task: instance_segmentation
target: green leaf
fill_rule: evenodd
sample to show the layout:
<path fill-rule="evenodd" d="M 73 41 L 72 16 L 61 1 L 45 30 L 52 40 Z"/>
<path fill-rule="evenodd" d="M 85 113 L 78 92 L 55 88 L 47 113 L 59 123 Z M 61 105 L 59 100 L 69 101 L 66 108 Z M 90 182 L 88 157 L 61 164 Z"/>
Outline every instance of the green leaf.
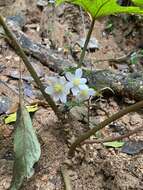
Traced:
<path fill-rule="evenodd" d="M 4 119 L 5 124 L 8 124 L 16 121 L 16 114 L 17 116 L 16 112 L 14 113 L 12 113 L 6 116 Z M 37 104 L 30 106 L 26 106 L 26 107 L 29 113 L 30 112 L 34 112 L 38 110 L 38 108 Z"/>
<path fill-rule="evenodd" d="M 41 152 L 39 143 L 34 129 L 33 130 L 31 119 L 29 113 L 26 108 L 25 106 L 20 106 L 17 113 L 16 128 L 15 134 L 14 137 L 14 145 L 15 159 L 13 169 L 13 178 L 11 184 L 10 190 L 17 190 L 20 188 L 25 177 L 30 177 L 34 174 L 33 165 L 39 160 Z"/>
<path fill-rule="evenodd" d="M 8 124 L 16 121 L 16 112 L 11 114 L 10 114 L 5 117 L 4 120 L 5 124 Z"/>
<path fill-rule="evenodd" d="M 32 112 L 34 112 L 38 110 L 38 105 L 36 104 L 34 105 L 27 105 L 26 107 L 27 111 L 31 113 Z"/>
<path fill-rule="evenodd" d="M 139 7 L 135 6 L 122 6 L 117 3 L 117 0 L 58 0 L 56 1 L 58 5 L 64 2 L 70 3 L 81 6 L 84 10 L 90 14 L 94 19 L 101 17 L 106 16 L 113 14 L 124 13 L 130 13 L 143 14 L 143 10 Z M 139 3 L 139 0 L 135 0 L 138 1 Z"/>
<path fill-rule="evenodd" d="M 143 8 L 143 0 L 132 0 L 132 1 L 135 5 L 140 7 Z"/>
<path fill-rule="evenodd" d="M 124 142 L 120 141 L 114 141 L 110 142 L 107 142 L 103 143 L 103 145 L 108 147 L 119 148 L 123 146 L 124 144 Z"/>
<path fill-rule="evenodd" d="M 135 52 L 131 54 L 130 60 L 131 64 L 135 65 L 136 63 L 137 65 L 138 60 L 138 56 L 136 52 Z"/>

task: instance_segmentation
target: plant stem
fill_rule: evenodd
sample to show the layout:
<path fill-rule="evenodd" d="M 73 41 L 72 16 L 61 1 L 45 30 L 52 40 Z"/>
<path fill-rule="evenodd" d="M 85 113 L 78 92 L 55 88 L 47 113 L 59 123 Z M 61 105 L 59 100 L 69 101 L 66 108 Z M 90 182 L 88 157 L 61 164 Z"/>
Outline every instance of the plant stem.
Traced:
<path fill-rule="evenodd" d="M 134 134 L 138 133 L 143 130 L 143 127 L 140 127 L 136 129 L 130 131 L 126 134 L 114 137 L 109 137 L 102 139 L 88 140 L 80 144 L 83 144 L 81 145 L 85 144 L 89 144 L 100 143 L 111 142 L 119 140 L 123 140 L 121 139 L 126 138 Z"/>
<path fill-rule="evenodd" d="M 96 127 L 89 130 L 77 138 L 73 144 L 72 144 L 70 149 L 69 152 L 69 156 L 73 156 L 74 154 L 74 152 L 77 146 L 79 146 L 83 141 L 87 139 L 92 135 L 93 135 L 98 131 L 105 127 L 107 125 L 114 121 L 115 121 L 123 116 L 124 116 L 124 115 L 137 110 L 143 107 L 143 100 L 141 101 L 140 101 L 133 105 L 129 106 L 126 108 L 114 114 L 110 117 L 104 120 L 103 122 L 99 123 Z"/>
<path fill-rule="evenodd" d="M 70 178 L 68 170 L 66 165 L 65 164 L 61 166 L 61 171 L 64 182 L 64 183 L 65 188 L 63 189 L 68 190 L 72 190 L 72 187 Z"/>
<path fill-rule="evenodd" d="M 90 98 L 88 99 L 87 110 L 88 108 L 87 113 L 87 119 L 88 129 L 90 126 Z"/>
<path fill-rule="evenodd" d="M 9 39 L 9 41 L 17 54 L 21 57 L 25 65 L 33 78 L 35 82 L 39 88 L 44 97 L 55 113 L 60 120 L 61 120 L 61 114 L 55 103 L 51 97 L 47 94 L 45 92 L 45 88 L 39 78 L 35 70 L 31 64 L 23 50 L 15 37 L 9 28 L 6 24 L 2 16 L 0 14 L 0 26 L 1 24 L 5 31 L 5 32 Z"/>
<path fill-rule="evenodd" d="M 85 55 L 86 50 L 91 37 L 92 32 L 94 27 L 95 21 L 95 20 L 93 17 L 90 28 L 88 32 L 84 46 L 80 56 L 78 67 L 81 67 L 82 66 Z"/>

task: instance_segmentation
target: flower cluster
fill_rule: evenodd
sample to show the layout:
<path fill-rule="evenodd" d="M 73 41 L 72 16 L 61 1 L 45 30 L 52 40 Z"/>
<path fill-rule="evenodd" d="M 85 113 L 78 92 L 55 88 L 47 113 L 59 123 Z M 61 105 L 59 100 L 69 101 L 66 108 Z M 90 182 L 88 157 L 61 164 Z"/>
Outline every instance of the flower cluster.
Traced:
<path fill-rule="evenodd" d="M 91 88 L 88 87 L 86 83 L 87 83 L 87 79 L 86 78 L 82 78 L 82 69 L 78 68 L 80 69 L 76 69 L 75 74 L 70 73 L 72 72 L 68 72 L 65 74 L 65 78 L 64 76 L 60 77 L 52 77 L 50 80 L 50 85 L 46 87 L 45 92 L 50 95 L 51 95 L 55 102 L 59 101 L 59 99 L 62 103 L 66 103 L 67 101 L 67 95 L 70 94 L 70 90 L 71 91 L 73 95 L 77 100 L 82 101 L 89 99 L 89 97 L 96 95 L 95 94 L 95 90 Z"/>

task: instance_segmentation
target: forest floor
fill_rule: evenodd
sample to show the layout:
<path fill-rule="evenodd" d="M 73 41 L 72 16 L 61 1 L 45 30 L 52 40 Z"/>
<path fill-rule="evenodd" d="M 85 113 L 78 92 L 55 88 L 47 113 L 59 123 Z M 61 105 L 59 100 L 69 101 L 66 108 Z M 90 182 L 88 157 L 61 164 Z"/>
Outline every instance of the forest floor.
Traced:
<path fill-rule="evenodd" d="M 38 110 L 33 116 L 33 125 L 37 132 L 41 145 L 42 152 L 40 160 L 35 167 L 35 173 L 33 177 L 25 181 L 21 189 L 26 190 L 60 190 L 64 189 L 64 185 L 60 169 L 61 164 L 65 161 L 69 163 L 71 167 L 69 169 L 73 190 L 139 190 L 143 189 L 143 155 L 140 151 L 136 154 L 127 154 L 122 152 L 120 148 L 106 147 L 101 144 L 83 145 L 82 149 L 79 149 L 74 158 L 70 160 L 66 159 L 71 141 L 83 132 L 89 129 L 82 113 L 87 111 L 82 106 L 80 111 L 74 110 L 72 114 L 78 115 L 77 118 L 80 121 L 73 121 L 72 125 L 61 126 L 52 110 L 41 103 Z M 51 41 L 56 47 L 63 58 L 71 58 L 70 47 L 73 47 L 79 38 L 84 37 L 84 32 L 82 18 L 79 9 L 69 5 L 64 5 L 55 9 L 54 14 L 51 5 L 42 11 L 36 7 L 35 10 L 27 12 L 26 17 L 25 33 L 32 39 L 37 42 L 45 44 L 47 47 L 51 45 Z M 96 60 L 104 59 L 117 58 L 125 55 L 134 50 L 141 45 L 141 35 L 135 24 L 132 20 L 123 20 L 122 16 L 114 17 L 103 19 L 96 22 L 92 36 L 98 40 L 99 44 L 99 49 L 94 52 L 88 52 L 85 61 L 88 68 L 96 69 L 110 69 L 115 72 L 128 72 L 128 66 L 125 64 L 119 64 L 115 66 L 107 61 L 97 63 Z M 8 44 L 2 39 L 0 39 L 0 80 L 5 83 L 0 82 L 0 102 L 4 95 L 11 102 L 7 108 L 6 113 L 12 113 L 16 111 L 19 99 L 18 94 L 18 86 L 19 58 Z M 0 190 L 5 190 L 9 187 L 12 175 L 12 168 L 14 156 L 13 153 L 13 140 L 14 124 L 3 124 L 3 115 L 1 115 L 0 128 Z M 91 107 L 92 117 L 95 123 L 98 123 L 114 113 L 133 103 L 135 101 L 122 97 L 111 96 L 107 98 L 103 97 L 92 102 Z M 143 126 L 143 114 L 142 111 L 128 114 L 123 117 L 102 130 L 99 135 L 105 137 L 123 134 L 130 130 Z M 34 84 L 28 77 L 31 77 L 23 64 L 22 69 L 23 75 L 26 79 L 24 83 L 25 91 L 25 100 L 26 104 L 31 104 L 44 101 Z M 35 68 L 40 74 L 42 79 L 45 84 L 48 76 L 55 76 L 56 74 L 43 65 L 38 61 L 30 57 L 30 59 Z M 143 142 L 143 132 L 139 133 L 123 140 L 130 142 Z M 85 15 L 85 28 L 87 32 L 91 20 Z M 76 50 L 80 51 L 79 47 L 75 46 Z M 107 29 L 110 22 L 111 26 Z"/>

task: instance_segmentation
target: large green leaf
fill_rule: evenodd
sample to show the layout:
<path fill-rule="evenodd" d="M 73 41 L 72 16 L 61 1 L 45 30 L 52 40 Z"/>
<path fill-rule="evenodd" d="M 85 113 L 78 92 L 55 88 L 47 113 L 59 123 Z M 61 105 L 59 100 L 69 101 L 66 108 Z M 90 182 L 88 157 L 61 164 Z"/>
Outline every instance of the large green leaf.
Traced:
<path fill-rule="evenodd" d="M 66 2 L 81 6 L 84 10 L 90 14 L 94 19 L 96 18 L 105 16 L 113 14 L 124 13 L 130 13 L 143 14 L 143 9 L 137 6 L 138 5 L 132 6 L 120 6 L 117 2 L 117 0 L 56 0 L 57 4 L 59 4 L 65 2 Z M 142 0 L 133 0 L 135 1 L 139 3 Z"/>
<path fill-rule="evenodd" d="M 132 0 L 132 1 L 135 5 L 140 7 L 143 8 L 143 0 Z"/>
<path fill-rule="evenodd" d="M 13 177 L 11 185 L 10 190 L 18 190 L 22 184 L 23 181 L 25 177 L 30 177 L 32 176 L 34 172 L 33 167 L 34 164 L 39 160 L 41 152 L 39 143 L 34 129 L 33 130 L 31 119 L 29 114 L 25 106 L 20 106 L 17 113 L 16 128 L 14 139 L 14 146 L 15 158 L 13 170 Z"/>

